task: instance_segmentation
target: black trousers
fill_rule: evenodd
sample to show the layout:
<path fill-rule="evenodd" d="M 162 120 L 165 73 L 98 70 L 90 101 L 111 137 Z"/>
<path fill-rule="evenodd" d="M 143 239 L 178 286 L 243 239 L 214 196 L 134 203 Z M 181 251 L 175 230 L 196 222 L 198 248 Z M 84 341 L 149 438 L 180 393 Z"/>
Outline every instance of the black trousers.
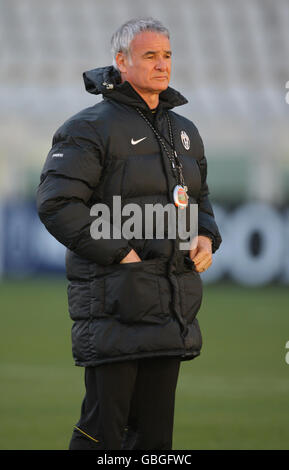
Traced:
<path fill-rule="evenodd" d="M 177 357 L 156 357 L 120 362 L 85 368 L 85 378 L 86 394 L 81 407 L 81 417 L 74 429 L 69 448 L 71 450 L 145 450 L 172 449 L 172 441 L 175 399 L 175 393 L 181 360 Z"/>

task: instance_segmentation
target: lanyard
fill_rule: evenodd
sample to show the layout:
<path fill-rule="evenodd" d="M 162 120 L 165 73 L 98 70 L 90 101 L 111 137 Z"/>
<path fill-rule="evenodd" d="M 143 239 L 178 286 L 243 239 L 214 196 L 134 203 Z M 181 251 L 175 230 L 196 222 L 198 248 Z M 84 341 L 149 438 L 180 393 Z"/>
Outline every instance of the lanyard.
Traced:
<path fill-rule="evenodd" d="M 170 142 L 173 152 L 169 151 L 162 137 L 155 128 L 152 124 L 142 112 L 139 108 L 136 108 L 137 111 L 146 122 L 152 130 L 163 148 L 171 164 L 172 169 L 178 185 L 180 185 L 186 193 L 187 189 L 182 170 L 183 167 L 181 162 L 175 149 L 171 122 L 169 116 L 167 112 L 165 113 L 168 124 L 169 134 L 170 138 Z"/>

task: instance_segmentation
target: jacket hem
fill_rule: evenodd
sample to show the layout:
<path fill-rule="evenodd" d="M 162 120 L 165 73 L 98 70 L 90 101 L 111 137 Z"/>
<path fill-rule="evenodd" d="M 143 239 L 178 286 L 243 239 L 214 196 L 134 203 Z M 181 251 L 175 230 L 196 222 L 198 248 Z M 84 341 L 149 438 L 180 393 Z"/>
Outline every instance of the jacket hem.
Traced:
<path fill-rule="evenodd" d="M 163 356 L 180 357 L 180 360 L 183 361 L 192 360 L 200 355 L 200 350 L 185 351 L 183 350 L 176 350 L 174 351 L 163 351 L 145 352 L 137 354 L 130 354 L 114 357 L 110 357 L 102 358 L 86 361 L 81 361 L 75 360 L 75 366 L 84 367 L 92 367 L 108 363 L 123 362 L 129 360 L 135 360 L 145 358 L 150 358 Z"/>

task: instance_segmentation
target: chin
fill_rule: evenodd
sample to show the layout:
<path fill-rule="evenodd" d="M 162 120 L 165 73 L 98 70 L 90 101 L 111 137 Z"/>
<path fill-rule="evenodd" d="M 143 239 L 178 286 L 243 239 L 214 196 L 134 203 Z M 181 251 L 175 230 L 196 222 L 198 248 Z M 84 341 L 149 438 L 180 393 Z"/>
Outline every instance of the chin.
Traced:
<path fill-rule="evenodd" d="M 162 87 L 159 91 L 161 92 L 166 90 L 168 88 L 168 84 L 166 84 L 166 85 Z"/>
<path fill-rule="evenodd" d="M 169 82 L 165 81 L 162 83 L 157 83 L 159 84 L 151 88 L 155 91 L 158 92 L 165 91 L 168 87 L 168 83 Z"/>

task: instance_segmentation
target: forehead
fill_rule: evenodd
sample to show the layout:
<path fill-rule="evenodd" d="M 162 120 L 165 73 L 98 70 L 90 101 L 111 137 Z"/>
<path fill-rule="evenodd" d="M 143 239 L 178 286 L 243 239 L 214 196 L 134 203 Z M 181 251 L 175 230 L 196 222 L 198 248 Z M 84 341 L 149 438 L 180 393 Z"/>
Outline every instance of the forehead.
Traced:
<path fill-rule="evenodd" d="M 170 51 L 170 40 L 163 34 L 155 32 L 146 31 L 137 34 L 131 42 L 130 47 L 132 52 L 144 53 L 147 51 Z"/>

